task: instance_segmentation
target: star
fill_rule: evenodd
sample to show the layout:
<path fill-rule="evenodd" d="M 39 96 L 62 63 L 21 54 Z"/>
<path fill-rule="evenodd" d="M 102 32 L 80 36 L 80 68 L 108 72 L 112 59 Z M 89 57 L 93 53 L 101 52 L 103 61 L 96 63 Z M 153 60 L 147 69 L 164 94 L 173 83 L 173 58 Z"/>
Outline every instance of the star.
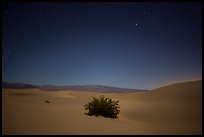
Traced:
<path fill-rule="evenodd" d="M 137 26 L 138 26 L 138 23 L 134 24 Z"/>
<path fill-rule="evenodd" d="M 8 13 L 7 11 L 4 12 L 6 16 Z"/>

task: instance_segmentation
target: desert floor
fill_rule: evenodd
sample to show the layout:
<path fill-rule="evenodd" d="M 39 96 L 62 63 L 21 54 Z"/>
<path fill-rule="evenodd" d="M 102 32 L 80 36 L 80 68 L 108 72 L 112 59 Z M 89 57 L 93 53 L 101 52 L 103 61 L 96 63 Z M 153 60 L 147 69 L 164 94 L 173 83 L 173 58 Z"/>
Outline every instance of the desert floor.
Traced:
<path fill-rule="evenodd" d="M 133 134 L 138 135 L 143 134 L 147 135 L 156 134 L 195 134 L 202 135 L 202 81 L 196 81 L 194 82 L 181 83 L 163 87 L 150 91 L 141 93 L 105 93 L 87 92 L 65 91 L 59 91 L 55 92 L 47 91 L 42 91 L 38 89 L 2 89 L 2 135 L 13 134 L 57 134 L 81 135 L 90 134 L 99 134 L 108 135 L 113 134 L 117 135 L 124 134 L 128 135 Z M 88 116 L 84 114 L 85 112 L 83 105 L 92 100 L 92 97 L 100 97 L 101 94 L 114 100 L 119 100 L 120 112 L 118 119 L 113 119 L 100 117 Z M 45 100 L 49 100 L 51 103 L 45 103 Z"/>

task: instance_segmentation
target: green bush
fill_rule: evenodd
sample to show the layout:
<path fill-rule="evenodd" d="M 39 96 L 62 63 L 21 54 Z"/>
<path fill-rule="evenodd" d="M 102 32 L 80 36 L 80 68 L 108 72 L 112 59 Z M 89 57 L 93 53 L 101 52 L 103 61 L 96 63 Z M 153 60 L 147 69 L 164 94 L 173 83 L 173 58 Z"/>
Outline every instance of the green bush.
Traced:
<path fill-rule="evenodd" d="M 113 101 L 113 100 L 109 98 L 105 98 L 103 95 L 98 99 L 94 97 L 93 96 L 93 100 L 84 105 L 86 111 L 87 109 L 88 111 L 89 112 L 84 114 L 91 116 L 93 115 L 98 116 L 100 116 L 113 118 L 117 118 L 120 111 L 119 108 L 120 108 L 118 104 L 120 102 L 118 101 Z"/>

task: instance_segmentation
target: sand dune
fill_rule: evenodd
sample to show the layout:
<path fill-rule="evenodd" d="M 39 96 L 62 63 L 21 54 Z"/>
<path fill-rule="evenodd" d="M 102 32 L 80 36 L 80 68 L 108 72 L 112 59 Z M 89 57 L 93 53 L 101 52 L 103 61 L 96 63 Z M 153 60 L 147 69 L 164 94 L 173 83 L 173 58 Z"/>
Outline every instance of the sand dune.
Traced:
<path fill-rule="evenodd" d="M 9 134 L 81 134 L 114 134 L 118 135 L 123 134 L 136 134 L 134 135 L 143 134 L 147 135 L 150 134 L 195 134 L 202 135 L 202 81 L 195 81 L 193 82 L 188 82 L 170 85 L 147 92 L 141 93 L 107 93 L 85 92 L 63 91 L 52 92 L 42 91 L 38 89 L 26 89 L 22 90 L 18 89 L 2 89 L 2 133 L 6 135 Z M 115 100 L 119 100 L 120 109 L 121 111 L 118 119 L 114 119 L 99 117 L 92 117 L 84 114 L 85 111 L 83 105 L 92 99 L 92 97 L 98 97 L 102 94 Z M 49 100 L 51 103 L 45 103 L 45 100 Z"/>

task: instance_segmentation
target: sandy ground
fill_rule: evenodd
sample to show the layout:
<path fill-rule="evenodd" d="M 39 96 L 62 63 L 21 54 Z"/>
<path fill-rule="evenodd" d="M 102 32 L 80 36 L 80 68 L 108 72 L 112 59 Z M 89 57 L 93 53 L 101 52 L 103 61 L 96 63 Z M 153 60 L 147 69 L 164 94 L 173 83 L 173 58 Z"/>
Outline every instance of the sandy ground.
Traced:
<path fill-rule="evenodd" d="M 85 92 L 63 91 L 52 92 L 42 91 L 38 89 L 21 90 L 19 89 L 2 89 L 2 135 L 13 134 L 47 134 L 45 135 L 54 134 L 67 134 L 72 135 L 99 134 L 108 135 L 113 134 L 117 135 L 124 134 L 128 135 L 131 134 L 138 135 L 143 134 L 147 135 L 156 134 L 169 134 L 173 135 L 178 134 L 190 134 L 202 135 L 202 81 L 184 83 L 167 86 L 143 93 L 105 93 Z M 105 97 L 109 97 L 115 100 L 119 100 L 120 109 L 121 111 L 118 119 L 114 119 L 99 117 L 88 116 L 84 114 L 85 112 L 83 105 L 92 100 L 92 97 L 99 97 L 103 94 Z M 45 103 L 45 100 L 49 100 L 51 103 Z"/>

